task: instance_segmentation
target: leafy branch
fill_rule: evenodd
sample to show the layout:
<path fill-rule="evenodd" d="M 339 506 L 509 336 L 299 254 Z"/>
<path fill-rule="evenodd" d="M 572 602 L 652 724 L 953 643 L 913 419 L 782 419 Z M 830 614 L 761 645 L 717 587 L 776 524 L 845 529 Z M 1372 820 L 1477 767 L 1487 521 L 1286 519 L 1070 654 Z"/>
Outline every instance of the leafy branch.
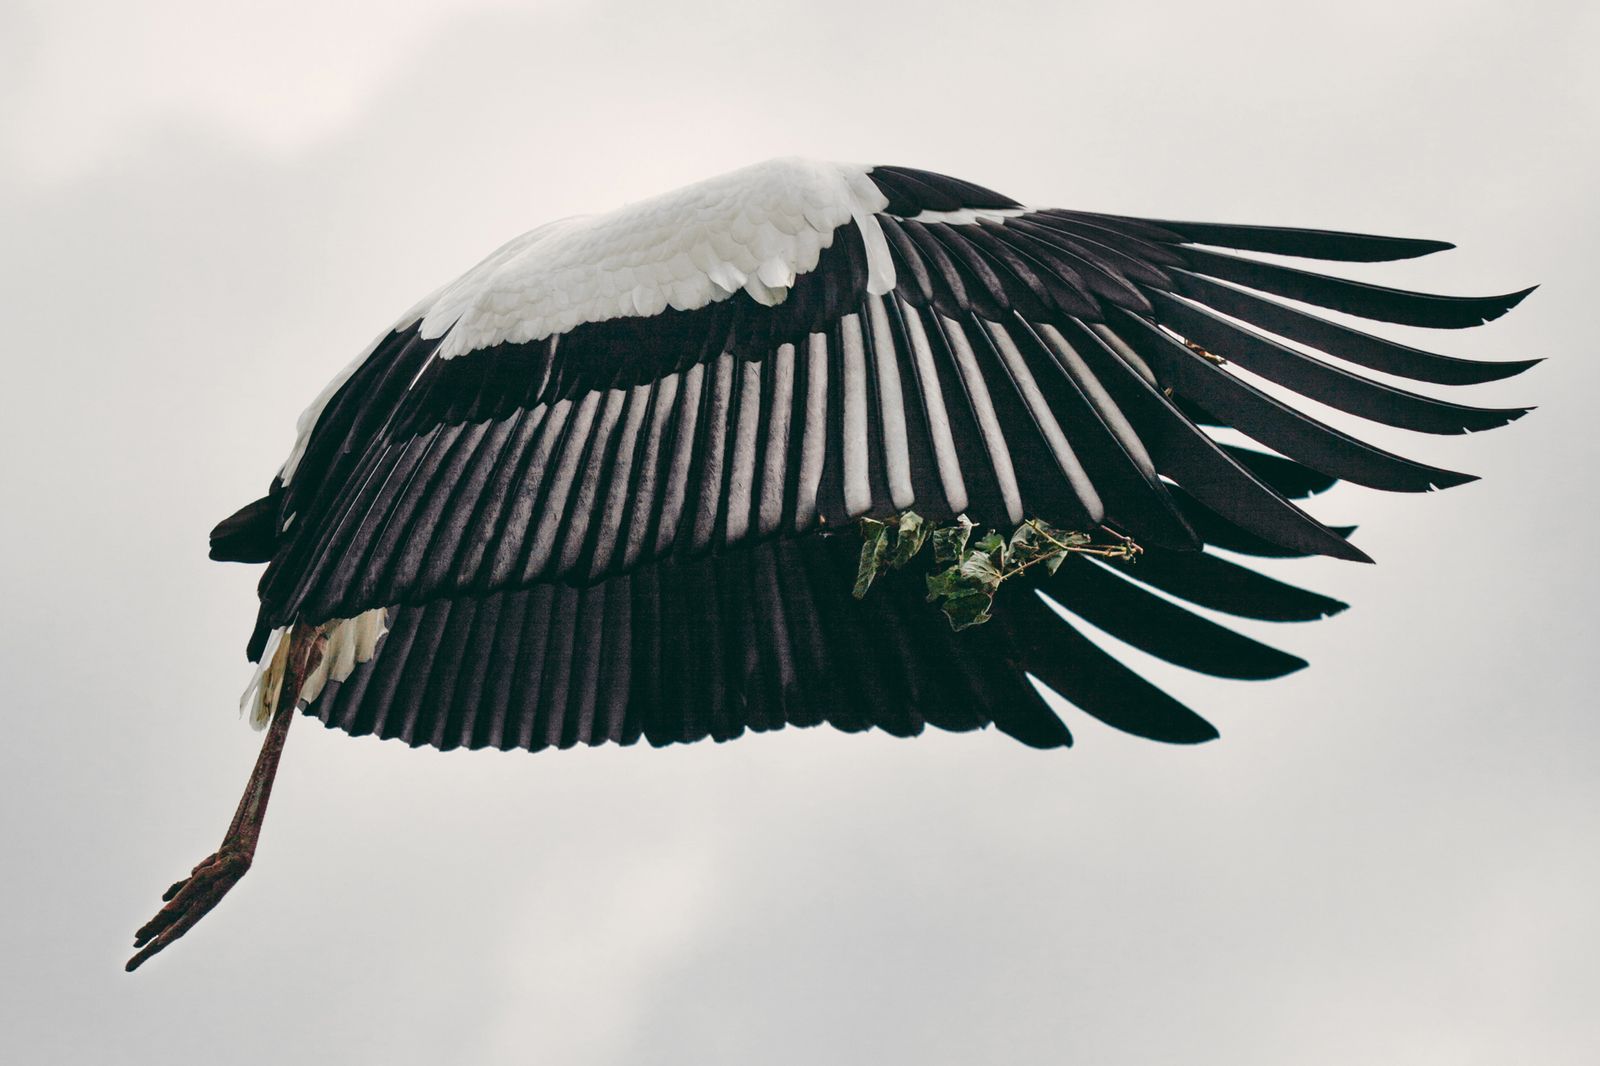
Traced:
<path fill-rule="evenodd" d="M 1053 575 L 1070 553 L 1109 559 L 1133 560 L 1143 550 L 1132 540 L 1107 529 L 1114 542 L 1097 544 L 1088 532 L 1061 530 L 1035 518 L 1025 521 L 1007 538 L 992 529 L 973 542 L 974 523 L 963 513 L 947 526 L 931 528 L 925 519 L 911 510 L 884 520 L 862 518 L 860 525 L 863 541 L 853 595 L 863 599 L 875 579 L 890 570 L 903 568 L 931 541 L 935 571 L 927 576 L 928 602 L 939 602 L 953 629 L 959 631 L 988 621 L 995 594 L 1003 582 L 1039 565 Z"/>

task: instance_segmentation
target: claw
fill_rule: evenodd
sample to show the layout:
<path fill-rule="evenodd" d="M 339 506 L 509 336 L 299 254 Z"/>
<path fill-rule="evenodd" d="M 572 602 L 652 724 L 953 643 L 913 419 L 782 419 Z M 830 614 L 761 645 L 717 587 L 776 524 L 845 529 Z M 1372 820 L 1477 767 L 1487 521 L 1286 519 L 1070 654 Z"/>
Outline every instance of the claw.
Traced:
<path fill-rule="evenodd" d="M 136 932 L 134 942 L 137 952 L 124 967 L 130 973 L 181 937 L 217 905 L 250 868 L 287 733 L 293 717 L 302 681 L 324 649 L 325 637 L 319 628 L 297 624 L 291 635 L 293 651 L 265 740 L 232 823 L 219 850 L 197 864 L 189 877 L 172 885 L 162 896 L 164 906 Z"/>
<path fill-rule="evenodd" d="M 177 882 L 173 883 L 162 895 L 163 902 L 170 902 L 182 889 L 185 885 L 189 884 L 202 869 L 215 862 L 219 857 L 218 853 L 212 853 L 191 869 L 190 875 Z"/>
<path fill-rule="evenodd" d="M 160 911 L 135 934 L 134 946 L 141 950 L 127 962 L 125 969 L 130 973 L 179 938 L 219 903 L 250 868 L 252 858 L 236 851 L 214 854 L 199 865 L 189 878 L 174 885 L 163 898 L 167 901 Z"/>

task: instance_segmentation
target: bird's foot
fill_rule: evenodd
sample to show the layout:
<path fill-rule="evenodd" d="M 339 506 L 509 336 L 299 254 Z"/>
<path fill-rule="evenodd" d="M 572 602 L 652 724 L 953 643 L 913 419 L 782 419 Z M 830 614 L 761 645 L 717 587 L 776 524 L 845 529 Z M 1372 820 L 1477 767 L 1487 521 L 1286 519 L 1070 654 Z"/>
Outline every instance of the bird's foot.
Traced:
<path fill-rule="evenodd" d="M 220 851 L 208 857 L 195 867 L 190 876 L 172 885 L 163 895 L 164 907 L 135 934 L 134 946 L 140 950 L 127 963 L 125 969 L 131 972 L 181 937 L 203 917 L 213 909 L 250 868 L 252 857 L 245 851 L 225 845 Z"/>

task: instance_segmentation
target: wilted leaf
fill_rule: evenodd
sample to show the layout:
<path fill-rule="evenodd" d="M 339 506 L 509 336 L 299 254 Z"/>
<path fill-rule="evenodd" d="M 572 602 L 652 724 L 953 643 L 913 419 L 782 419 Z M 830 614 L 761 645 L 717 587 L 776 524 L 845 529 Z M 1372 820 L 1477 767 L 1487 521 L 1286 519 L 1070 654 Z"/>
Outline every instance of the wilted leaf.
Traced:
<path fill-rule="evenodd" d="M 920 550 L 928 538 L 929 530 L 926 521 L 915 512 L 907 511 L 901 514 L 896 525 L 896 538 L 893 551 L 888 560 L 888 566 L 898 569 L 906 565 Z"/>
<path fill-rule="evenodd" d="M 1085 532 L 1063 530 L 1036 522 L 1046 536 L 1051 540 L 1066 547 L 1073 548 L 1089 545 L 1092 541 L 1091 535 Z"/>
<path fill-rule="evenodd" d="M 992 594 L 981 592 L 968 592 L 946 598 L 941 607 L 954 630 L 959 631 L 987 622 L 992 616 L 987 612 L 993 601 Z"/>
<path fill-rule="evenodd" d="M 1034 552 L 1042 539 L 1039 528 L 1032 521 L 1021 524 L 1013 534 L 1009 546 L 1012 553 L 1016 555 Z"/>
<path fill-rule="evenodd" d="M 975 525 L 963 513 L 949 525 L 932 529 L 921 515 L 908 511 L 885 522 L 865 518 L 861 524 L 863 543 L 854 594 L 860 600 L 875 579 L 889 569 L 905 567 L 931 539 L 935 569 L 926 576 L 927 601 L 939 603 L 954 629 L 962 630 L 989 620 L 994 597 L 1005 580 L 1039 565 L 1054 575 L 1069 554 L 1086 553 L 1100 558 L 1133 559 L 1140 550 L 1136 543 L 1112 531 L 1113 543 L 1096 545 L 1090 533 L 1059 529 L 1032 518 L 1006 536 L 996 531 L 986 531 L 975 543 L 970 541 Z"/>
<path fill-rule="evenodd" d="M 974 523 L 964 514 L 957 516 L 952 525 L 938 528 L 932 531 L 931 537 L 935 564 L 945 565 L 957 562 L 966 548 Z"/>
<path fill-rule="evenodd" d="M 995 565 L 990 555 L 979 552 L 972 552 L 961 561 L 957 569 L 960 580 L 970 587 L 992 591 L 998 587 L 1004 576 L 1000 568 Z"/>
<path fill-rule="evenodd" d="M 1001 553 L 998 562 L 1003 564 L 1006 542 L 998 532 L 990 531 L 977 541 L 974 546 L 977 551 L 989 555 L 993 555 L 997 552 Z"/>
<path fill-rule="evenodd" d="M 958 562 L 927 577 L 928 601 L 943 601 L 941 607 L 954 629 L 961 630 L 988 620 L 990 616 L 987 612 L 1004 576 L 989 554 L 974 548 L 963 550 Z"/>
<path fill-rule="evenodd" d="M 863 598 L 873 582 L 883 570 L 883 557 L 888 544 L 890 529 L 889 524 L 868 518 L 861 521 L 863 543 L 859 557 L 857 577 L 853 589 L 853 597 L 859 600 Z"/>
<path fill-rule="evenodd" d="M 935 602 L 942 597 L 956 594 L 963 590 L 958 566 L 954 566 L 928 575 L 926 581 L 928 593 L 927 602 Z"/>

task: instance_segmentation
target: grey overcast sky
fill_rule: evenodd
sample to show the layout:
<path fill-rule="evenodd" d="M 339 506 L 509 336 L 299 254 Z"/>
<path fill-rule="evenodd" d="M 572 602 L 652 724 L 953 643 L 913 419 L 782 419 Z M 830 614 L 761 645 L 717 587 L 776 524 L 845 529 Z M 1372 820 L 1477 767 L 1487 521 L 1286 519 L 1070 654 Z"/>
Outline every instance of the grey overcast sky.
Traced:
<path fill-rule="evenodd" d="M 0 267 L 5 328 L 1 654 L 6 734 L 0 753 L 0 1058 L 10 1063 L 753 1064 L 1574 1064 L 1600 1061 L 1596 593 L 1594 249 L 1600 242 L 1600 9 L 1584 3 L 749 3 L 479 5 L 431 0 L 95 3 L 13 0 L 0 5 Z M 296 725 L 254 872 L 190 937 L 132 978 L 120 967 L 161 889 L 217 844 L 260 740 L 236 716 L 256 573 L 206 562 L 209 525 L 265 488 L 310 397 L 396 313 L 511 235 L 549 218 L 605 208 L 767 156 L 791 153 L 942 169 L 1036 202 L 1149 215 L 1348 228 L 1456 240 L 1460 249 L 1360 276 L 1466 294 L 1545 285 L 1506 320 L 1421 342 L 1452 354 L 1550 359 L 1521 378 L 1475 390 L 1467 402 L 1541 404 L 1515 427 L 1469 438 L 1376 440 L 1485 477 L 1443 494 L 1394 498 L 1343 486 L 1316 502 L 1322 517 L 1356 522 L 1376 568 L 1311 560 L 1267 569 L 1354 603 L 1329 623 L 1249 630 L 1312 659 L 1312 669 L 1271 684 L 1213 682 L 1129 656 L 1220 725 L 1220 742 L 1177 750 L 1122 736 L 1070 712 L 1077 748 L 1036 753 L 993 733 L 900 740 L 807 730 L 689 748 L 441 755 Z"/>

